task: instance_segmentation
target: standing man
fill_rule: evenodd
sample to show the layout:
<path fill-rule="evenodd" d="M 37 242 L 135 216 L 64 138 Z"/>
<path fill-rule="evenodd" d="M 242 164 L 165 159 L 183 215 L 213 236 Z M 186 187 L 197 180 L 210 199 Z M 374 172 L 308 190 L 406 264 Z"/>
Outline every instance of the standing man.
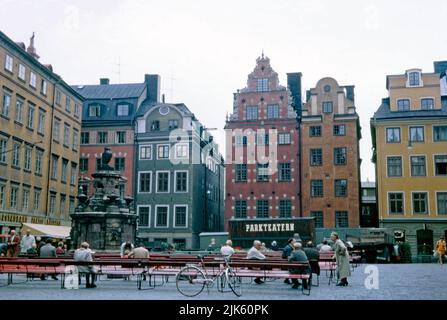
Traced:
<path fill-rule="evenodd" d="M 290 238 L 288 241 L 288 244 L 283 248 L 282 257 L 284 259 L 288 259 L 294 249 L 294 243 L 296 242 L 294 238 Z M 284 281 L 284 283 L 289 284 L 291 284 L 290 279 L 286 278 Z"/>
<path fill-rule="evenodd" d="M 331 240 L 334 241 L 334 250 L 335 254 L 334 257 L 336 260 L 337 266 L 337 270 L 340 281 L 336 286 L 347 286 L 348 284 L 347 277 L 351 275 L 350 273 L 349 258 L 349 254 L 347 248 L 336 232 L 331 232 Z"/>
<path fill-rule="evenodd" d="M 247 252 L 247 256 L 246 259 L 265 260 L 266 258 L 260 251 L 262 243 L 258 240 L 255 240 L 253 243 L 253 247 Z M 254 281 L 255 283 L 260 284 L 264 283 L 265 282 L 260 279 L 262 278 L 257 277 Z"/>
<path fill-rule="evenodd" d="M 30 235 L 30 229 L 26 230 L 26 235 L 22 237 L 21 244 L 21 254 L 27 254 L 28 250 L 32 248 L 32 247 L 36 245 L 36 240 L 34 236 L 32 235 Z"/>
<path fill-rule="evenodd" d="M 10 233 L 11 237 L 9 243 L 8 241 L 7 257 L 17 257 L 20 251 L 20 236 L 17 235 L 15 230 L 11 230 Z"/>
<path fill-rule="evenodd" d="M 444 237 L 443 236 L 437 241 L 436 246 L 436 251 L 439 257 L 439 262 L 442 266 L 443 262 L 443 257 L 445 256 L 446 252 L 446 242 Z"/>

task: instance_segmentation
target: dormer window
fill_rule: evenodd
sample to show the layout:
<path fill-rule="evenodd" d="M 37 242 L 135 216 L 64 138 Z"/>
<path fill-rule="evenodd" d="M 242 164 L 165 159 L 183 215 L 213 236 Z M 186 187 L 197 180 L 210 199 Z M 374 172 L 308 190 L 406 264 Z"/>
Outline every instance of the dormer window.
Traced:
<path fill-rule="evenodd" d="M 415 71 L 408 71 L 407 74 L 407 87 L 417 87 L 422 86 L 421 71 L 417 70 L 413 70 Z"/>
<path fill-rule="evenodd" d="M 118 104 L 117 107 L 117 115 L 120 116 L 128 116 L 129 114 L 129 105 L 127 104 Z"/>
<path fill-rule="evenodd" d="M 159 131 L 160 129 L 160 122 L 157 120 L 156 120 L 152 122 L 151 127 L 151 131 Z"/>
<path fill-rule="evenodd" d="M 421 101 L 421 109 L 424 110 L 429 110 L 434 109 L 434 99 L 432 98 L 422 98 Z"/>
<path fill-rule="evenodd" d="M 397 101 L 397 107 L 398 111 L 410 111 L 410 100 L 408 99 L 400 99 L 398 100 Z"/>
<path fill-rule="evenodd" d="M 90 105 L 89 108 L 89 116 L 92 117 L 100 117 L 100 105 Z"/>
<path fill-rule="evenodd" d="M 266 78 L 260 78 L 262 79 L 257 79 L 257 91 L 259 92 L 263 92 L 268 91 L 268 79 Z"/>
<path fill-rule="evenodd" d="M 178 120 L 170 120 L 168 121 L 169 129 L 169 130 L 173 130 L 178 128 Z"/>

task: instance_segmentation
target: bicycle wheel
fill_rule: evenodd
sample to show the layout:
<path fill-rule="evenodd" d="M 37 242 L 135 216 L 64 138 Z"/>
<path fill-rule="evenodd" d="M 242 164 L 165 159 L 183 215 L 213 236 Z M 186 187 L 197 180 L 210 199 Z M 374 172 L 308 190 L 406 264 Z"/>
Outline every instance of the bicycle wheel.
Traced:
<path fill-rule="evenodd" d="M 231 268 L 228 268 L 225 273 L 225 274 L 227 281 L 228 284 L 230 288 L 237 297 L 238 295 L 238 297 L 242 295 L 241 286 L 241 280 Z"/>
<path fill-rule="evenodd" d="M 188 297 L 192 297 L 196 296 L 202 292 L 205 286 L 206 282 L 206 278 L 204 274 L 200 269 L 196 267 L 188 266 L 180 270 L 176 277 L 176 282 L 177 290 L 183 295 Z"/>

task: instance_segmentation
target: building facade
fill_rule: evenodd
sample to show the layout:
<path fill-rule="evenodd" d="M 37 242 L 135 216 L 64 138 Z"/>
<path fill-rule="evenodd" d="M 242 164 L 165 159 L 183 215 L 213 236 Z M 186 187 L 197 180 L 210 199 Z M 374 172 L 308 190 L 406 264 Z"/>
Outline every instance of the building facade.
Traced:
<path fill-rule="evenodd" d="M 367 181 L 361 183 L 361 206 L 360 227 L 366 227 L 370 228 L 374 227 L 378 227 L 378 215 L 377 208 L 376 187 L 376 183 Z"/>
<path fill-rule="evenodd" d="M 317 228 L 354 228 L 360 226 L 360 170 L 359 141 L 361 137 L 359 119 L 354 102 L 354 86 L 340 86 L 334 78 L 323 78 L 317 82 L 316 87 L 306 91 L 306 101 L 302 108 L 302 119 L 300 128 L 302 139 L 302 186 L 303 212 L 307 215 L 314 216 Z"/>
<path fill-rule="evenodd" d="M 173 243 L 177 249 L 198 249 L 200 245 L 199 233 L 204 232 L 211 232 L 222 231 L 223 227 L 224 168 L 223 159 L 212 137 L 184 104 L 153 103 L 149 102 L 143 104 L 138 113 L 136 120 L 137 167 L 135 184 L 137 211 L 139 217 L 138 228 L 138 237 L 156 246 L 162 243 Z"/>
<path fill-rule="evenodd" d="M 393 228 L 395 233 L 403 235 L 404 240 L 410 243 L 413 255 L 432 255 L 436 240 L 447 232 L 447 102 L 445 73 L 447 69 L 447 62 L 436 62 L 434 73 L 424 73 L 419 69 L 408 70 L 403 74 L 387 76 L 388 97 L 382 100 L 382 104 L 370 120 L 373 144 L 374 160 L 376 168 L 379 220 L 380 226 Z"/>
<path fill-rule="evenodd" d="M 247 86 L 234 94 L 233 112 L 226 120 L 226 187 L 225 210 L 225 230 L 229 230 L 229 224 L 231 220 L 263 218 L 289 218 L 301 216 L 300 206 L 299 159 L 297 115 L 292 105 L 291 92 L 285 87 L 280 85 L 278 75 L 272 68 L 270 64 L 270 59 L 263 55 L 257 59 L 254 71 L 248 75 Z M 302 74 L 297 74 L 299 79 Z"/>
<path fill-rule="evenodd" d="M 15 43 L 0 31 L 0 181 L 0 225 L 3 233 L 11 229 L 19 229 L 22 223 L 46 224 L 70 226 L 69 213 L 74 211 L 78 183 L 77 179 L 79 164 L 82 97 L 64 82 L 62 78 L 53 72 L 51 65 L 43 65 L 38 61 L 39 57 L 34 46 L 34 34 L 27 49 L 23 43 Z"/>

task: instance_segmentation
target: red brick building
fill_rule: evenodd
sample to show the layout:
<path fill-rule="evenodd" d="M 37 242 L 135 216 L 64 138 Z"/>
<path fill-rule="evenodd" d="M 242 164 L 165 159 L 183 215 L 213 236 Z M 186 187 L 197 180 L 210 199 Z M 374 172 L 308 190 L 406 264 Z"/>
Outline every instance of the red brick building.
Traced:
<path fill-rule="evenodd" d="M 254 71 L 248 76 L 247 87 L 238 91 L 234 95 L 233 113 L 228 117 L 225 128 L 227 137 L 226 171 L 225 229 L 228 230 L 229 220 L 234 219 L 255 218 L 300 217 L 300 200 L 298 149 L 298 134 L 296 114 L 291 105 L 290 93 L 287 88 L 279 84 L 278 74 L 270 67 L 270 59 L 263 55 L 257 59 Z"/>

